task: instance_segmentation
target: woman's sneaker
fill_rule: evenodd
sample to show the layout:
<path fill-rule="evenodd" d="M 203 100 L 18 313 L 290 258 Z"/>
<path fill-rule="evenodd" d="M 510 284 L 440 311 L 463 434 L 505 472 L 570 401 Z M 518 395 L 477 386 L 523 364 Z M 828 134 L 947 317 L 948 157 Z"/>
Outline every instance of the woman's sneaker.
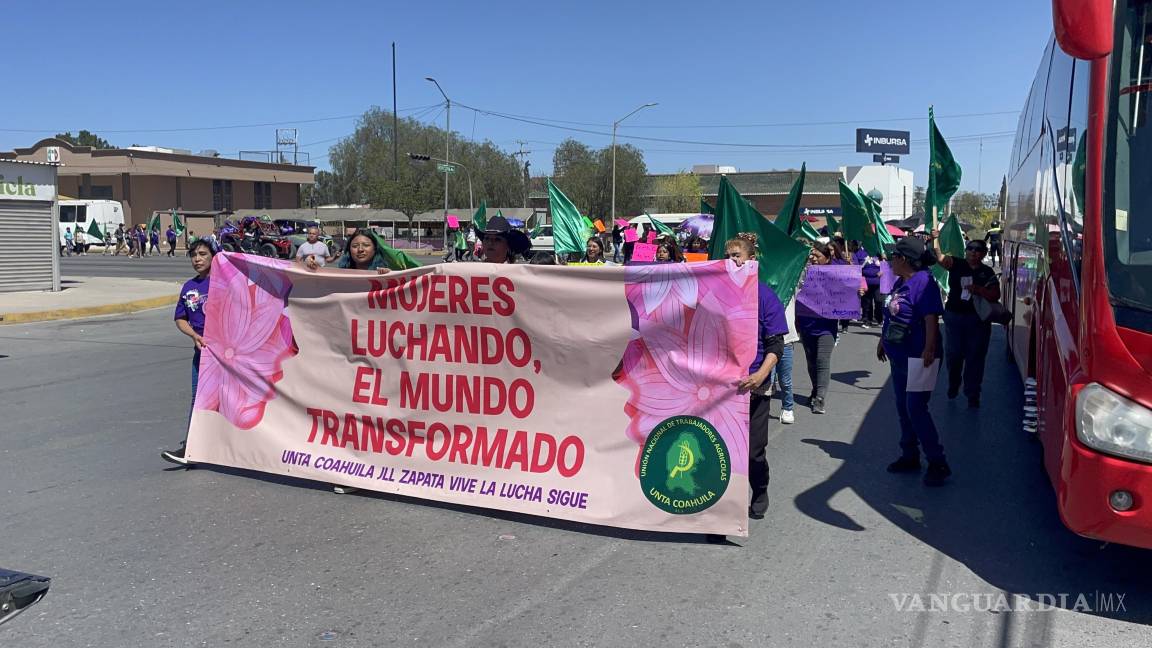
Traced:
<path fill-rule="evenodd" d="M 178 465 L 187 466 L 191 463 L 189 461 L 185 456 L 185 448 L 181 447 L 179 450 L 171 451 L 165 451 L 161 453 L 161 457 L 165 460 Z"/>
<path fill-rule="evenodd" d="M 780 419 L 783 424 L 791 424 L 795 423 L 795 418 L 793 410 L 782 410 L 781 413 Z"/>
<path fill-rule="evenodd" d="M 333 485 L 333 492 L 337 494 L 349 494 L 354 493 L 360 490 L 358 487 L 345 486 L 341 485 Z"/>
<path fill-rule="evenodd" d="M 887 466 L 887 472 L 892 473 L 905 473 L 920 472 L 921 465 L 918 457 L 901 457 Z"/>
<path fill-rule="evenodd" d="M 817 397 L 812 399 L 811 404 L 811 409 L 814 414 L 825 414 L 825 402 L 823 398 Z"/>
<path fill-rule="evenodd" d="M 922 482 L 927 486 L 942 486 L 952 473 L 949 466 L 945 460 L 930 461 Z"/>

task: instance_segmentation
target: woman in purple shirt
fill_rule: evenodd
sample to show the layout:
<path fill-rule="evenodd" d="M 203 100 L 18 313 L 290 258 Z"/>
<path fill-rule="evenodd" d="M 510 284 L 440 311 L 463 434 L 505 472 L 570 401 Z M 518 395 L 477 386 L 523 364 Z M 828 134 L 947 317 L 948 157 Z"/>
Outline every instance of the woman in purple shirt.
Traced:
<path fill-rule="evenodd" d="M 929 464 L 922 481 L 928 486 L 940 486 L 951 474 L 928 405 L 939 369 L 939 317 L 944 311 L 940 290 L 928 267 L 936 263 L 936 258 L 919 239 L 909 236 L 902 239 L 889 253 L 891 268 L 898 277 L 885 310 L 882 335 L 877 347 L 877 357 L 882 362 L 890 360 L 892 381 L 901 433 L 900 438 L 901 456 L 887 467 L 889 473 L 918 473 L 920 469 L 920 452 L 921 448 Z"/>
<path fill-rule="evenodd" d="M 181 289 L 174 312 L 174 320 L 179 331 L 193 340 L 194 352 L 192 362 L 192 402 L 194 406 L 198 379 L 201 350 L 206 346 L 203 338 L 205 318 L 204 308 L 208 297 L 211 263 L 216 251 L 207 240 L 201 239 L 190 244 L 188 252 L 196 276 L 186 281 Z M 189 462 L 185 457 L 185 447 L 187 439 L 187 426 L 185 437 L 178 450 L 161 452 L 161 457 L 173 463 L 188 466 Z M 189 418 L 190 422 L 192 408 L 190 407 Z"/>
<path fill-rule="evenodd" d="M 796 328 L 804 348 L 808 373 L 812 387 L 809 403 L 813 413 L 825 414 L 827 388 L 830 380 L 830 359 L 835 346 L 839 327 L 838 320 L 818 317 L 814 315 L 796 315 Z M 809 258 L 810 263 L 817 265 L 842 264 L 847 262 L 837 258 L 834 249 L 826 243 L 816 242 L 812 246 Z"/>

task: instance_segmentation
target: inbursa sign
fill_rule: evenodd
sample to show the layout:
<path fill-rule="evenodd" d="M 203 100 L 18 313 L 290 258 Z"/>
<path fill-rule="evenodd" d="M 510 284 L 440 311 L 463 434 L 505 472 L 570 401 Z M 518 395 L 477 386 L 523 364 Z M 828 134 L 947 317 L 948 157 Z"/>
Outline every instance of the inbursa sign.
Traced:
<path fill-rule="evenodd" d="M 899 131 L 868 129 L 856 129 L 856 151 L 860 153 L 907 155 L 909 151 L 910 131 Z"/>

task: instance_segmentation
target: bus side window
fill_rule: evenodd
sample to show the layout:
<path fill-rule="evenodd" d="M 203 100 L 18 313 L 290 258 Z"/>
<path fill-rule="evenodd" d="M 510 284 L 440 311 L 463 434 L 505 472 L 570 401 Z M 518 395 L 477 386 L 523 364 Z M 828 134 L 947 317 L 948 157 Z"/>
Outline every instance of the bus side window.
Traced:
<path fill-rule="evenodd" d="M 76 207 L 76 223 L 83 223 L 87 222 L 86 213 L 87 205 L 80 205 Z"/>
<path fill-rule="evenodd" d="M 72 205 L 64 205 L 60 207 L 59 214 L 59 223 L 74 223 L 76 215 L 76 207 Z"/>

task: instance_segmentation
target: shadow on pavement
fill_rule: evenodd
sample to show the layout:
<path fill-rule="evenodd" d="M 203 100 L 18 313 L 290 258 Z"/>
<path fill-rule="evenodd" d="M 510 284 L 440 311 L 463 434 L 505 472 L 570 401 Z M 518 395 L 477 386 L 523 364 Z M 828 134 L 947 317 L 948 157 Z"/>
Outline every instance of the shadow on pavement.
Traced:
<path fill-rule="evenodd" d="M 1152 552 L 1083 538 L 1067 530 L 1059 520 L 1054 492 L 1042 465 L 1041 447 L 1021 430 L 1021 383 L 1015 368 L 1004 359 L 1002 329 L 997 327 L 988 359 L 982 409 L 968 411 L 962 398 L 950 402 L 939 385 L 930 405 L 955 476 L 942 488 L 924 488 L 918 475 L 890 475 L 884 466 L 899 455 L 898 430 L 890 382 L 885 386 L 850 443 L 817 439 L 802 440 L 844 463 L 835 473 L 795 498 L 796 507 L 811 518 L 842 529 L 862 532 L 865 527 L 828 503 L 840 490 L 850 489 L 898 528 L 969 568 L 982 579 L 1005 592 L 1037 600 L 1037 595 L 1069 595 L 1065 605 L 1057 600 L 1053 605 L 1075 610 L 1076 596 L 1083 593 L 1096 608 L 1095 594 L 1123 594 L 1124 610 L 1093 609 L 1091 614 L 1144 624 L 1152 623 Z"/>

